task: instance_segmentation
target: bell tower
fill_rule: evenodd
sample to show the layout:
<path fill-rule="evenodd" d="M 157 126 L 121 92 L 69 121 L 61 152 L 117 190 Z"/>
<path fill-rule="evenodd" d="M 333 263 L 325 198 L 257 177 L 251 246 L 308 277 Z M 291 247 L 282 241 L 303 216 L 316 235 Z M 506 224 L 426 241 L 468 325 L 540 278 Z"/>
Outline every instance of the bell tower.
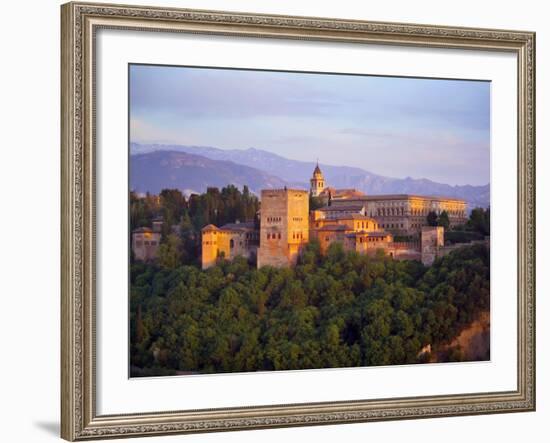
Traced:
<path fill-rule="evenodd" d="M 324 177 L 321 171 L 318 162 L 314 170 L 312 178 L 310 180 L 311 187 L 310 188 L 311 195 L 316 198 L 325 188 L 325 182 Z"/>

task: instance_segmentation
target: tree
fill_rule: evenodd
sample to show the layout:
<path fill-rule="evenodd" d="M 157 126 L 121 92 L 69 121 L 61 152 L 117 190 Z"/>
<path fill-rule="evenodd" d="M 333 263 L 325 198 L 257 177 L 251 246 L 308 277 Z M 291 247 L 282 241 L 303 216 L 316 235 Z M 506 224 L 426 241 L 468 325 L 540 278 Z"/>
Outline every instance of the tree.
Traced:
<path fill-rule="evenodd" d="M 200 241 L 201 237 L 199 232 L 196 231 L 189 215 L 189 211 L 185 210 L 181 218 L 179 226 L 179 234 L 182 241 L 182 262 L 189 264 L 199 264 L 200 252 Z"/>
<path fill-rule="evenodd" d="M 179 236 L 175 234 L 169 234 L 165 239 L 165 241 L 160 244 L 158 252 L 158 259 L 159 263 L 162 268 L 171 270 L 176 268 L 181 265 L 181 260 L 182 256 L 181 251 L 182 242 Z"/>
<path fill-rule="evenodd" d="M 310 211 L 319 209 L 320 208 L 324 206 L 325 206 L 323 199 L 319 197 L 314 197 L 310 191 L 309 198 L 309 207 Z"/>
<path fill-rule="evenodd" d="M 469 219 L 467 223 L 467 227 L 472 230 L 480 233 L 485 236 L 490 235 L 490 208 L 485 209 L 481 208 L 474 208 L 471 213 Z"/>
<path fill-rule="evenodd" d="M 172 227 L 171 226 L 178 223 L 183 211 L 187 206 L 185 198 L 179 189 L 163 189 L 160 194 L 160 198 L 162 210 L 162 214 L 164 218 L 164 224 L 168 230 Z"/>
<path fill-rule="evenodd" d="M 446 211 L 442 211 L 439 216 L 437 220 L 437 225 L 440 226 L 444 227 L 445 231 L 447 231 L 449 229 L 450 225 L 450 220 L 447 212 Z"/>
<path fill-rule="evenodd" d="M 144 197 L 140 197 L 137 193 L 132 191 L 130 194 L 130 222 L 132 229 L 151 225 L 152 220 L 159 209 L 159 207 L 155 198 L 149 194 Z"/>
<path fill-rule="evenodd" d="M 430 211 L 427 216 L 427 222 L 429 226 L 437 226 L 438 224 L 438 218 L 436 212 L 432 211 Z"/>
<path fill-rule="evenodd" d="M 429 226 L 441 226 L 445 228 L 445 230 L 448 230 L 450 226 L 450 222 L 448 214 L 446 211 L 442 211 L 438 217 L 437 213 L 434 211 L 430 211 L 427 216 L 427 222 Z"/>

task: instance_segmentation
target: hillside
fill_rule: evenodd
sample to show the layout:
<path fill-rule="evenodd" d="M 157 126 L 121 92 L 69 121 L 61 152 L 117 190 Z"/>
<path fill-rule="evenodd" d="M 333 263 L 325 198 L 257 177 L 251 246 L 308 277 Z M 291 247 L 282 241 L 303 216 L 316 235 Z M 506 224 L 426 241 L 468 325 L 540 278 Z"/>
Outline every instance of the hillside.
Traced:
<path fill-rule="evenodd" d="M 130 156 L 130 189 L 139 192 L 159 193 L 163 188 L 177 188 L 183 191 L 200 193 L 205 192 L 208 186 L 222 187 L 231 184 L 241 188 L 246 184 L 251 191 L 258 193 L 263 188 L 279 188 L 285 186 L 286 182 L 257 169 L 227 161 L 214 160 L 198 155 L 189 154 L 184 152 L 166 151 L 156 151 Z"/>

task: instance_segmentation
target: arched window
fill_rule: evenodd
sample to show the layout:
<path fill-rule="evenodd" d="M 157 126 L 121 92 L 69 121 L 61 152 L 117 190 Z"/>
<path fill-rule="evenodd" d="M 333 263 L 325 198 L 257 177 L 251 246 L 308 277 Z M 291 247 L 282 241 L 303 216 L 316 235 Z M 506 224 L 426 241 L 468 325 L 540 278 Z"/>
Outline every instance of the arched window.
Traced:
<path fill-rule="evenodd" d="M 234 241 L 232 238 L 230 241 L 230 249 L 233 249 L 234 247 Z"/>

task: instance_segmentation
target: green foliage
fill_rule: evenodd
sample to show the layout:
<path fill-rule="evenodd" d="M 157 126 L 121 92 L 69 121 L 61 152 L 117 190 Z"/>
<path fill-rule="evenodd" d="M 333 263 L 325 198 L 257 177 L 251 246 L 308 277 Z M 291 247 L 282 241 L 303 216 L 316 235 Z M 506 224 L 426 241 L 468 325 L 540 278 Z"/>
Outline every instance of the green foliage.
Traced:
<path fill-rule="evenodd" d="M 310 192 L 309 199 L 309 206 L 310 210 L 315 210 L 325 206 L 323 199 L 319 197 L 314 197 Z"/>
<path fill-rule="evenodd" d="M 449 229 L 450 225 L 450 221 L 448 213 L 446 211 L 442 211 L 438 216 L 436 212 L 434 211 L 430 211 L 427 216 L 427 220 L 428 226 L 440 226 L 444 227 L 446 231 Z"/>
<path fill-rule="evenodd" d="M 228 185 L 220 190 L 217 188 L 208 188 L 206 193 L 199 195 L 192 195 L 189 200 L 189 215 L 196 230 L 199 231 L 206 225 L 211 223 L 218 226 L 238 220 L 244 221 L 254 219 L 259 208 L 259 201 L 257 197 L 251 194 L 247 186 L 244 186 L 242 193 L 238 188 L 233 185 Z"/>
<path fill-rule="evenodd" d="M 469 242 L 483 240 L 485 236 L 476 231 L 454 230 L 450 230 L 445 232 L 445 241 L 451 243 L 467 243 Z"/>
<path fill-rule="evenodd" d="M 437 220 L 437 225 L 440 226 L 444 227 L 446 231 L 449 230 L 450 224 L 450 220 L 447 211 L 442 211 L 439 216 Z"/>
<path fill-rule="evenodd" d="M 132 373 L 138 375 L 164 374 L 182 372 L 215 373 L 420 363 L 426 362 L 426 355 L 418 356 L 420 349 L 428 343 L 435 348 L 450 341 L 481 312 L 489 310 L 489 250 L 481 244 L 463 248 L 437 260 L 430 269 L 415 261 L 395 261 L 383 256 L 373 257 L 345 252 L 335 244 L 330 248 L 326 257 L 322 257 L 317 242 L 310 242 L 295 268 L 253 267 L 243 258 L 222 262 L 204 272 L 195 266 L 133 263 L 131 267 L 130 321 Z M 454 350 L 448 358 L 453 361 L 464 358 L 461 350 Z"/>
<path fill-rule="evenodd" d="M 450 230 L 446 230 L 445 237 L 446 242 L 453 243 L 465 243 L 475 241 L 483 240 L 485 237 L 490 235 L 490 209 L 476 208 L 471 211 L 470 216 L 466 224 L 455 226 Z"/>
<path fill-rule="evenodd" d="M 469 219 L 466 226 L 468 229 L 479 233 L 484 236 L 490 235 L 490 208 L 485 209 L 481 208 L 476 208 L 471 211 Z"/>
<path fill-rule="evenodd" d="M 160 194 L 160 198 L 161 214 L 163 217 L 165 229 L 169 230 L 171 226 L 178 223 L 184 210 L 186 207 L 186 200 L 182 193 L 177 189 L 163 189 Z"/>
<path fill-rule="evenodd" d="M 427 222 L 429 226 L 438 226 L 438 220 L 437 213 L 434 211 L 430 211 L 427 216 Z"/>
<path fill-rule="evenodd" d="M 151 226 L 152 220 L 160 208 L 155 198 L 148 193 L 144 198 L 139 198 L 135 192 L 130 192 L 130 224 L 133 229 L 144 226 Z"/>
<path fill-rule="evenodd" d="M 165 241 L 160 244 L 158 252 L 158 260 L 161 267 L 169 270 L 177 268 L 180 265 L 182 257 L 182 241 L 178 235 L 174 234 L 169 234 L 165 239 Z"/>

